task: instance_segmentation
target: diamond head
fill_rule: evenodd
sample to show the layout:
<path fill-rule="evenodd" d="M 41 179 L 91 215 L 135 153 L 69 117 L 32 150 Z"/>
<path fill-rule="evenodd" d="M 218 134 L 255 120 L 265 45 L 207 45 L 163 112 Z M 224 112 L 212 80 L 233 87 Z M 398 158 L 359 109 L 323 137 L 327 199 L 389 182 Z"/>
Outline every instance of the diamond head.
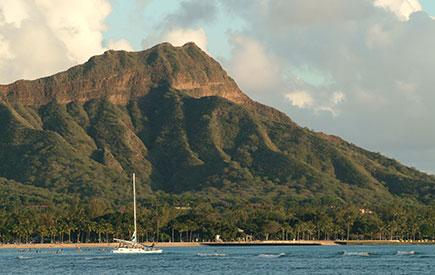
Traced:
<path fill-rule="evenodd" d="M 282 112 L 254 101 L 241 91 L 235 82 L 218 63 L 193 43 L 178 47 L 163 43 L 142 52 L 108 51 L 101 55 L 90 58 L 87 62 L 51 76 L 33 80 L 20 80 L 8 85 L 0 85 L 0 192 L 2 206 L 53 204 L 75 199 L 85 202 L 100 200 L 110 209 L 130 203 L 130 176 L 134 171 L 138 178 L 138 197 L 145 205 L 154 195 L 171 204 L 187 204 L 181 201 L 205 200 L 217 207 L 230 207 L 234 204 L 264 204 L 288 206 L 303 204 L 319 204 L 328 205 L 351 204 L 370 207 L 381 204 L 409 201 L 418 204 L 433 204 L 435 192 L 435 177 L 401 164 L 397 161 L 358 147 L 335 136 L 319 133 L 299 126 Z"/>

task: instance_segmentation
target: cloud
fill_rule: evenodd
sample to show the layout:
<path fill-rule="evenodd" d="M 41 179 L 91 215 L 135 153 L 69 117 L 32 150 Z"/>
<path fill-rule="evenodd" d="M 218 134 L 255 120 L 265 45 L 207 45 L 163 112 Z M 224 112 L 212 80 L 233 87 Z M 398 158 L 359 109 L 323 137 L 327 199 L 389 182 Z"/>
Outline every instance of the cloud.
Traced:
<path fill-rule="evenodd" d="M 0 26 L 6 24 L 12 24 L 17 28 L 21 27 L 21 22 L 29 17 L 29 10 L 28 6 L 23 2 L 25 1 L 17 0 L 4 0 L 0 2 L 0 10 L 2 11 L 0 14 Z"/>
<path fill-rule="evenodd" d="M 380 48 L 384 47 L 385 48 L 389 47 L 393 41 L 393 38 L 391 33 L 387 30 L 385 30 L 383 26 L 378 24 L 376 24 L 368 28 L 366 36 L 366 44 L 369 49 Z"/>
<path fill-rule="evenodd" d="M 329 112 L 335 119 L 340 113 L 339 104 L 343 102 L 345 99 L 345 94 L 339 91 L 334 91 L 336 92 L 333 92 L 331 97 L 325 102 L 321 103 L 320 105 L 316 106 L 315 111 L 322 111 Z"/>
<path fill-rule="evenodd" d="M 162 42 L 168 42 L 176 46 L 181 46 L 188 42 L 193 42 L 206 52 L 208 52 L 207 46 L 208 40 L 207 35 L 202 25 L 211 23 L 215 21 L 218 12 L 216 0 L 205 1 L 199 0 L 187 0 L 181 2 L 178 8 L 173 12 L 164 16 L 163 20 L 153 27 L 153 32 L 143 39 L 142 44 L 144 49 Z"/>
<path fill-rule="evenodd" d="M 382 1 L 368 0 L 252 0 L 220 0 L 230 13 L 244 21 L 245 29 L 237 34 L 254 45 L 259 44 L 268 61 L 262 68 L 273 68 L 277 75 L 273 80 L 266 74 L 257 73 L 252 78 L 253 83 L 269 83 L 262 91 L 246 84 L 240 85 L 248 94 L 260 98 L 263 93 L 263 101 L 286 112 L 296 121 L 305 126 L 339 135 L 369 149 L 382 152 L 425 170 L 435 172 L 435 157 L 420 159 L 418 155 L 427 155 L 427 151 L 434 151 L 435 128 L 429 126 L 435 114 L 432 104 L 435 100 L 434 86 L 435 54 L 431 49 L 435 48 L 435 21 L 421 9 L 420 1 L 386 0 Z M 243 63 L 236 62 L 247 46 L 232 40 L 232 33 L 228 38 L 234 48 L 226 66 L 238 83 L 250 82 L 248 78 L 228 66 Z M 244 71 L 259 70 L 250 62 L 246 61 Z"/>
<path fill-rule="evenodd" d="M 133 51 L 134 50 L 128 40 L 124 39 L 119 39 L 121 40 L 109 40 L 107 48 L 110 49 L 114 50 L 118 50 Z"/>
<path fill-rule="evenodd" d="M 236 33 L 234 33 L 230 39 L 233 47 L 231 60 L 225 64 L 231 75 L 237 79 L 238 83 L 244 90 L 259 94 L 269 91 L 275 87 L 276 83 L 280 81 L 280 67 L 277 65 L 278 61 L 272 56 L 267 53 L 263 45 L 259 42 L 255 40 Z"/>
<path fill-rule="evenodd" d="M 135 7 L 137 11 L 141 11 L 147 7 L 147 5 L 153 0 L 136 0 L 135 3 Z M 116 0 L 114 1 L 118 1 L 120 0 Z"/>
<path fill-rule="evenodd" d="M 409 20 L 410 15 L 415 12 L 422 11 L 422 7 L 418 0 L 375 0 L 375 6 L 377 6 L 382 7 L 391 11 L 397 15 L 400 19 L 404 21 Z"/>
<path fill-rule="evenodd" d="M 340 103 L 345 100 L 345 96 L 344 93 L 340 92 L 341 91 L 338 91 L 334 92 L 332 96 L 331 101 L 334 105 L 336 105 Z"/>
<path fill-rule="evenodd" d="M 315 114 L 322 112 L 326 112 L 330 113 L 334 117 L 338 117 L 339 113 L 338 105 L 344 101 L 345 97 L 344 93 L 339 91 L 333 92 L 329 98 L 323 98 L 319 97 L 315 98 L 307 91 L 301 90 L 296 90 L 286 94 L 285 97 L 291 104 L 291 105 L 300 109 L 309 109 L 313 110 Z"/>
<path fill-rule="evenodd" d="M 307 92 L 305 91 L 295 91 L 288 93 L 285 97 L 290 101 L 292 105 L 297 107 L 300 108 L 304 108 L 309 107 L 313 105 L 314 101 L 313 97 Z"/>
<path fill-rule="evenodd" d="M 174 28 L 163 34 L 161 40 L 168 42 L 176 46 L 181 46 L 189 42 L 193 42 L 202 49 L 205 50 L 207 49 L 207 37 L 205 32 L 202 28 L 194 29 Z"/>
<path fill-rule="evenodd" d="M 1 34 L 0 37 L 0 62 L 4 62 L 10 60 L 11 60 L 15 57 L 14 56 L 11 51 L 9 43 L 4 38 Z"/>
<path fill-rule="evenodd" d="M 0 5 L 0 65 L 0 83 L 7 83 L 22 78 L 31 79 L 54 73 L 58 71 L 66 69 L 71 66 L 85 61 L 93 55 L 99 54 L 105 50 L 102 45 L 105 28 L 104 21 L 111 11 L 111 6 L 107 0 L 80 0 L 59 2 L 54 0 L 1 0 Z"/>
<path fill-rule="evenodd" d="M 193 0 L 189 1 L 182 1 L 179 8 L 175 13 L 169 14 L 166 18 L 167 25 L 171 27 L 191 28 L 196 26 L 196 27 L 204 21 L 209 23 L 214 21 L 216 19 L 217 9 L 215 0 L 209 0 L 205 1 L 201 0 Z"/>

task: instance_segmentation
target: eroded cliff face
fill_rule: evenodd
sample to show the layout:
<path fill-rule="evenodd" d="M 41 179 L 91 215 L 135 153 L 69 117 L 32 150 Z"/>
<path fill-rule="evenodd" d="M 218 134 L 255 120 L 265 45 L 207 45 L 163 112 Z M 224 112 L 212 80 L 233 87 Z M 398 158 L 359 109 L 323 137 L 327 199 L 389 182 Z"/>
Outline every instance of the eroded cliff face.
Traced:
<path fill-rule="evenodd" d="M 229 77 L 219 64 L 193 43 L 188 43 L 181 47 L 175 47 L 168 43 L 163 43 L 142 52 L 108 51 L 102 55 L 93 57 L 87 62 L 55 75 L 35 80 L 20 80 L 8 85 L 0 85 L 0 95 L 2 99 L 11 103 L 19 103 L 25 106 L 42 106 L 54 100 L 61 104 L 66 104 L 71 102 L 82 103 L 95 99 L 104 98 L 117 105 L 125 105 L 132 99 L 146 95 L 153 88 L 164 85 L 174 89 L 183 91 L 196 98 L 207 96 L 220 96 L 236 103 L 242 104 L 252 102 L 249 98 L 241 92 L 234 80 Z"/>

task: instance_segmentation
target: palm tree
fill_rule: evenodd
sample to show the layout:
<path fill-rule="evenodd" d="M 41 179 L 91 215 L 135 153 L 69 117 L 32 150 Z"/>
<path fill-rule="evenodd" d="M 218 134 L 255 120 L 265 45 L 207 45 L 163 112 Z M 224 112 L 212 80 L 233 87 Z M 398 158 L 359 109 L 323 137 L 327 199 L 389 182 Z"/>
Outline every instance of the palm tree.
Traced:
<path fill-rule="evenodd" d="M 352 226 L 356 219 L 358 214 L 358 210 L 354 207 L 350 205 L 346 206 L 345 205 L 342 209 L 341 208 L 337 214 L 339 222 L 344 226 L 346 233 L 346 240 L 350 240 L 350 231 Z"/>
<path fill-rule="evenodd" d="M 36 223 L 32 214 L 27 211 L 23 212 L 15 213 L 16 219 L 15 223 L 12 229 L 12 231 L 15 235 L 19 237 L 19 241 L 21 242 L 24 240 L 27 244 L 29 241 L 29 239 L 33 232 L 35 231 Z"/>
<path fill-rule="evenodd" d="M 296 238 L 297 240 L 301 240 L 301 233 L 302 235 L 302 240 L 306 239 L 305 238 L 306 223 L 299 221 L 301 222 L 298 222 L 295 228 L 296 234 Z"/>
<path fill-rule="evenodd" d="M 67 228 L 66 223 L 62 218 L 61 220 L 57 222 L 57 227 L 56 225 L 57 229 L 56 230 L 59 235 L 60 239 L 60 242 L 63 243 L 64 241 L 64 235 L 67 231 Z"/>
<path fill-rule="evenodd" d="M 178 230 L 179 236 L 179 242 L 181 242 L 183 241 L 182 234 L 183 236 L 183 232 L 188 232 L 189 229 L 187 224 L 181 222 L 175 221 L 173 227 L 177 232 Z"/>
<path fill-rule="evenodd" d="M 112 224 L 107 222 L 103 224 L 103 229 L 105 234 L 105 238 L 106 242 L 109 242 L 109 234 L 113 234 L 114 232 Z"/>
<path fill-rule="evenodd" d="M 308 236 L 308 240 L 312 240 L 312 236 L 315 234 L 316 230 L 316 226 L 310 221 L 311 222 L 306 222 L 305 227 L 305 231 L 307 232 Z"/>
<path fill-rule="evenodd" d="M 48 227 L 44 224 L 40 224 L 38 227 L 38 231 L 40 236 L 40 242 L 42 243 L 44 242 L 44 238 L 49 235 L 49 231 Z"/>
<path fill-rule="evenodd" d="M 104 229 L 104 224 L 100 222 L 95 224 L 95 231 L 97 234 L 98 238 L 98 242 L 101 243 L 102 238 L 101 237 L 104 232 L 105 228 Z"/>
<path fill-rule="evenodd" d="M 97 224 L 93 221 L 86 221 L 84 225 L 84 228 L 86 232 L 86 237 L 85 242 L 89 242 L 90 240 L 91 233 L 95 231 L 97 226 Z"/>
<path fill-rule="evenodd" d="M 262 233 L 264 234 L 266 240 L 269 240 L 269 237 L 274 234 L 275 234 L 281 230 L 281 225 L 275 221 L 268 221 L 263 225 L 262 229 Z"/>

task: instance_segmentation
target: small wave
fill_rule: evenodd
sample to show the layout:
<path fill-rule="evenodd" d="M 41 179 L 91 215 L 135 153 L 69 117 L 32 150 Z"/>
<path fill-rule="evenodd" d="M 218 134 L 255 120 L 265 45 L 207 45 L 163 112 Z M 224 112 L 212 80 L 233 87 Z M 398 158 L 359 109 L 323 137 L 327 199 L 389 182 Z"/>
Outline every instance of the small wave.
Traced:
<path fill-rule="evenodd" d="M 416 257 L 421 258 L 435 258 L 435 255 L 419 255 Z"/>
<path fill-rule="evenodd" d="M 362 256 L 366 257 L 370 256 L 370 253 L 368 252 L 348 252 L 344 251 L 342 255 L 345 256 Z"/>
<path fill-rule="evenodd" d="M 197 256 L 204 257 L 224 257 L 227 255 L 223 253 L 197 253 Z"/>
<path fill-rule="evenodd" d="M 285 253 L 273 254 L 269 254 L 263 253 L 265 254 L 259 254 L 258 257 L 263 258 L 277 258 L 285 256 Z"/>
<path fill-rule="evenodd" d="M 28 260 L 33 258 L 34 257 L 26 256 L 21 256 L 21 255 L 17 257 L 17 259 L 24 260 Z"/>
<path fill-rule="evenodd" d="M 94 257 L 85 257 L 85 260 L 104 260 L 112 258 L 113 257 L 107 256 L 96 256 Z"/>
<path fill-rule="evenodd" d="M 397 254 L 395 255 L 414 255 L 417 253 L 414 251 L 397 251 Z"/>

